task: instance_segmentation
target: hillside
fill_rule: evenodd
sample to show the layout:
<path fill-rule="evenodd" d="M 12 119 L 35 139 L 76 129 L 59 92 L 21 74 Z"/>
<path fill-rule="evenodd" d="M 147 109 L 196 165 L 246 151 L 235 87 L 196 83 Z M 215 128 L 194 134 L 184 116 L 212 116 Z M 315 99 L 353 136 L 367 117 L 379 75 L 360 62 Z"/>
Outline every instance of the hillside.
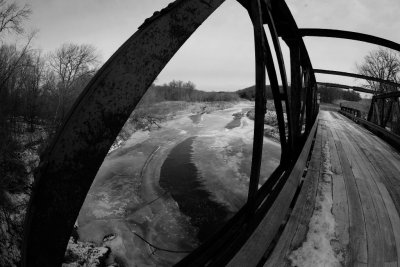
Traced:
<path fill-rule="evenodd" d="M 239 90 L 235 91 L 236 94 L 241 98 L 249 100 L 254 101 L 255 97 L 255 85 Z M 270 85 L 266 85 L 266 95 L 268 99 L 272 99 L 273 97 L 271 87 Z"/>

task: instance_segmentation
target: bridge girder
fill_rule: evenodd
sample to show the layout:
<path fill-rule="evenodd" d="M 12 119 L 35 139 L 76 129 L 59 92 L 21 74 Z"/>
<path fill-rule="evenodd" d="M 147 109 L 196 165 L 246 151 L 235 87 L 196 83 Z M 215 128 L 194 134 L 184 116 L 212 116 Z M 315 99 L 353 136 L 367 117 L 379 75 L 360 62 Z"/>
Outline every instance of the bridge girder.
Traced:
<path fill-rule="evenodd" d="M 369 80 L 378 82 L 383 83 L 397 87 L 400 87 L 400 84 L 396 83 L 392 81 L 381 79 L 375 77 L 369 76 L 353 73 L 344 72 L 340 71 L 329 70 L 321 69 L 314 69 L 315 74 L 316 73 L 334 75 L 343 76 L 347 77 L 351 77 L 361 79 Z"/>
<path fill-rule="evenodd" d="M 400 44 L 386 39 L 371 35 L 356 32 L 340 30 L 333 29 L 313 28 L 300 28 L 299 31 L 300 35 L 304 37 L 325 37 L 338 38 L 359 41 L 374 44 L 386 47 L 400 52 Z"/>
<path fill-rule="evenodd" d="M 319 85 L 328 87 L 332 87 L 346 89 L 352 89 L 350 90 L 366 93 L 373 94 L 377 93 L 373 90 L 372 90 L 360 87 L 354 86 L 345 85 L 341 84 L 334 83 L 318 82 L 316 83 Z"/>

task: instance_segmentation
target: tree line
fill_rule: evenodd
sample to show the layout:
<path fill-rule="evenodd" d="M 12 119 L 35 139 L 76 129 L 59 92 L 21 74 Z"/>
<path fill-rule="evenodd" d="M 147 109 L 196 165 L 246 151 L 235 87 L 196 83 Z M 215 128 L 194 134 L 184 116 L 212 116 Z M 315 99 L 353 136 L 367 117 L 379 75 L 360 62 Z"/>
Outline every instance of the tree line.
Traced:
<path fill-rule="evenodd" d="M 25 33 L 24 22 L 29 19 L 32 12 L 28 5 L 22 6 L 6 0 L 0 0 L 0 212 L 0 241 L 0 266 L 13 266 L 18 265 L 18 251 L 22 236 L 22 226 L 23 216 L 17 214 L 22 214 L 26 203 L 16 203 L 13 194 L 30 194 L 32 172 L 38 161 L 24 155 L 29 148 L 44 146 L 50 138 L 35 140 L 27 137 L 27 133 L 32 132 L 31 136 L 38 136 L 36 132 L 44 132 L 43 136 L 51 136 L 60 126 L 72 104 L 96 71 L 100 62 L 96 49 L 93 45 L 67 43 L 52 51 L 45 53 L 31 45 L 37 32 Z M 17 42 L 11 39 L 22 40 Z"/>
<path fill-rule="evenodd" d="M 361 100 L 360 94 L 356 92 L 344 90 L 338 88 L 334 88 L 319 86 L 318 89 L 321 98 L 321 102 L 328 103 L 332 103 L 336 100 L 341 99 L 351 101 L 357 101 Z M 245 99 L 249 100 L 254 101 L 255 97 L 255 86 L 250 87 L 236 91 L 239 97 Z M 266 85 L 266 95 L 267 99 L 273 99 L 272 89 L 270 85 Z M 279 89 L 282 90 L 282 88 Z"/>
<path fill-rule="evenodd" d="M 97 69 L 98 63 L 98 57 L 95 49 L 92 45 L 64 44 L 59 48 L 45 55 L 39 50 L 32 48 L 28 43 L 21 49 L 15 44 L 4 44 L 0 45 L 0 102 L 2 118 L 2 122 L 7 124 L 10 127 L 17 123 L 16 119 L 22 120 L 30 125 L 29 130 L 34 132 L 34 126 L 39 121 L 45 121 L 52 126 L 56 128 L 61 124 L 73 102 L 94 74 Z"/>
<path fill-rule="evenodd" d="M 340 89 L 340 88 L 331 87 L 325 86 L 320 86 L 322 85 L 318 86 L 318 91 L 320 95 L 320 101 L 323 103 L 335 103 L 336 100 L 339 100 L 354 101 L 356 102 L 361 100 L 361 97 L 359 93 L 354 91 Z"/>
<path fill-rule="evenodd" d="M 161 85 L 157 85 L 153 84 L 147 91 L 141 101 L 141 104 L 146 104 L 159 102 L 166 101 L 176 101 L 199 102 L 204 102 L 227 101 L 240 101 L 240 96 L 235 92 L 209 92 L 203 91 L 196 89 L 196 85 L 192 81 L 185 82 L 178 80 L 174 80 L 166 84 Z"/>

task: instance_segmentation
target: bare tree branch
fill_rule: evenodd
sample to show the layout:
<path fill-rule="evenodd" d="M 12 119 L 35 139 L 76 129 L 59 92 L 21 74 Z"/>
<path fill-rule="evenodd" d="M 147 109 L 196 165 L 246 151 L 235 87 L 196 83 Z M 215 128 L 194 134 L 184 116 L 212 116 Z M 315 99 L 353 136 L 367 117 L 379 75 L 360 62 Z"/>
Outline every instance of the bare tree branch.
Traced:
<path fill-rule="evenodd" d="M 67 103 L 77 91 L 83 89 L 82 83 L 84 79 L 93 74 L 99 62 L 99 57 L 94 46 L 85 44 L 80 45 L 69 43 L 63 45 L 58 49 L 49 55 L 49 65 L 53 72 L 54 72 L 57 79 L 57 86 L 58 104 L 56 113 L 56 117 L 60 115 L 62 121 L 65 111 L 65 107 Z M 58 114 L 60 110 L 62 114 Z"/>
<path fill-rule="evenodd" d="M 4 57 L 0 64 L 5 62 L 5 66 L 0 70 L 0 93 L 3 87 L 9 80 L 13 74 L 17 71 L 17 69 L 21 67 L 21 63 L 22 59 L 26 56 L 29 51 L 31 42 L 37 33 L 35 31 L 28 36 L 28 39 L 25 44 L 21 51 L 22 52 L 18 52 L 15 45 L 13 46 L 6 46 L 4 45 L 0 47 L 0 57 Z"/>
<path fill-rule="evenodd" d="M 356 64 L 359 73 L 363 75 L 370 76 L 381 79 L 395 82 L 399 82 L 400 62 L 400 57 L 398 53 L 388 49 L 379 48 L 379 49 L 372 51 L 366 56 L 364 58 L 364 62 L 360 65 Z M 390 85 L 372 81 L 367 81 L 369 87 L 377 92 L 394 91 L 398 89 Z"/>
<path fill-rule="evenodd" d="M 0 0 L 0 34 L 5 32 L 10 33 L 15 33 L 20 34 L 24 32 L 22 25 L 23 21 L 29 18 L 29 17 L 32 12 L 28 5 L 24 5 L 23 7 L 19 7 L 16 2 L 10 3 L 6 0 Z"/>

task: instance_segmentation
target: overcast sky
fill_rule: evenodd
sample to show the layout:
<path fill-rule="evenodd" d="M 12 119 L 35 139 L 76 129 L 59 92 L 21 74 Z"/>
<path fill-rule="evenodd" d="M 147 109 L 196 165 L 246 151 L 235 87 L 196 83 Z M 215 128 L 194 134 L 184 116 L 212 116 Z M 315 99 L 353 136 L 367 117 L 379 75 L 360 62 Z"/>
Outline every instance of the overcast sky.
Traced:
<path fill-rule="evenodd" d="M 155 83 L 160 84 L 176 79 L 194 82 L 200 90 L 237 90 L 254 84 L 254 58 L 252 28 L 246 11 L 234 0 L 227 1 L 197 30 L 165 68 Z M 166 6 L 171 0 L 20 0 L 16 1 L 21 5 L 28 2 L 33 12 L 27 28 L 40 30 L 34 44 L 45 52 L 53 50 L 66 42 L 93 44 L 99 51 L 104 62 L 135 32 L 140 24 L 155 11 Z M 355 31 L 374 35 L 392 40 L 400 43 L 400 0 L 286 0 L 300 28 L 305 27 L 331 28 Z M 305 40 L 314 68 L 322 68 L 352 72 L 356 72 L 355 62 L 360 62 L 365 54 L 377 46 L 351 41 L 310 37 Z M 318 75 L 316 80 L 345 83 L 352 85 L 361 83 L 351 78 L 338 78 L 326 75 Z M 288 59 L 286 48 L 284 59 Z M 285 63 L 289 68 L 289 62 Z"/>

